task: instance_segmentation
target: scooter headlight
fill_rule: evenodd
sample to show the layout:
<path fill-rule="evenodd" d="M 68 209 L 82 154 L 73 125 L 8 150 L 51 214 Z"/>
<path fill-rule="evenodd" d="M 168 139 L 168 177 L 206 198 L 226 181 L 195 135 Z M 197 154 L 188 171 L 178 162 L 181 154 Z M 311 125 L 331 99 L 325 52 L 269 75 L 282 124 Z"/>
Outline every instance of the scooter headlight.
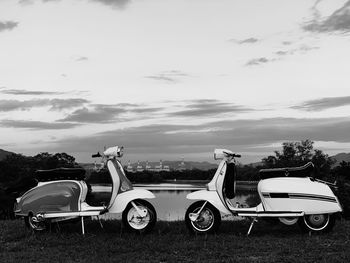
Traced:
<path fill-rule="evenodd" d="M 122 146 L 118 147 L 120 146 L 114 146 L 116 147 L 111 147 L 106 150 L 105 150 L 103 154 L 107 157 L 117 157 L 119 158 L 123 156 L 124 151 L 124 147 Z"/>

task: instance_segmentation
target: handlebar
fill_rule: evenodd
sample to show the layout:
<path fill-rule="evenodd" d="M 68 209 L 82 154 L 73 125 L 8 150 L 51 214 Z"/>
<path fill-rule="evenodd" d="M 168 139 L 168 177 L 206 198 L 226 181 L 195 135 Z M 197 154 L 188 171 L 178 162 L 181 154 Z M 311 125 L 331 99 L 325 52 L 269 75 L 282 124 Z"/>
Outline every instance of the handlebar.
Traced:
<path fill-rule="evenodd" d="M 224 151 L 225 154 L 232 157 L 239 158 L 242 156 L 239 154 L 231 153 Z"/>
<path fill-rule="evenodd" d="M 94 154 L 90 157 L 95 158 L 102 157 L 100 153 L 99 152 L 96 154 Z"/>

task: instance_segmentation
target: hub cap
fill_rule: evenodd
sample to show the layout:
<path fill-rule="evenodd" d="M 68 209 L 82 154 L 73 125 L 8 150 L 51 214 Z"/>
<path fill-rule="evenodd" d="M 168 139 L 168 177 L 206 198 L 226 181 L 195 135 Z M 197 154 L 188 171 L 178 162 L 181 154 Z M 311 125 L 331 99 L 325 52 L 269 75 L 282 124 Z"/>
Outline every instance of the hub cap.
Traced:
<path fill-rule="evenodd" d="M 151 219 L 150 211 L 145 207 L 141 205 L 137 205 L 140 210 L 146 210 L 147 212 L 145 216 L 143 217 L 140 216 L 137 211 L 134 207 L 131 207 L 127 215 L 127 220 L 130 226 L 134 229 L 140 230 L 145 228 L 149 223 Z"/>
<path fill-rule="evenodd" d="M 304 221 L 307 226 L 312 230 L 319 231 L 323 229 L 328 225 L 329 221 L 329 215 L 327 214 L 316 214 L 312 215 L 307 215 L 304 217 Z"/>
<path fill-rule="evenodd" d="M 201 212 L 196 221 L 193 222 L 191 221 L 192 226 L 198 231 L 207 231 L 213 226 L 214 222 L 214 215 L 212 211 L 209 208 L 205 207 Z M 199 211 L 201 207 L 197 207 L 193 212 L 194 213 L 198 212 Z"/>

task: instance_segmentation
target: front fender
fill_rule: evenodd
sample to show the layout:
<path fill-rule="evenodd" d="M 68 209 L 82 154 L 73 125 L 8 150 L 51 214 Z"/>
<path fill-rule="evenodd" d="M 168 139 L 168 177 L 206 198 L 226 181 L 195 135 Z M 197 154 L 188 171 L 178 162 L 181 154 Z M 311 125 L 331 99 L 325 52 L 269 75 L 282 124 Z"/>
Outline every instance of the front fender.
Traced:
<path fill-rule="evenodd" d="M 155 198 L 155 195 L 151 192 L 147 190 L 143 189 L 135 189 L 119 194 L 118 194 L 108 212 L 111 213 L 122 213 L 130 201 L 137 199 L 151 199 Z"/>
<path fill-rule="evenodd" d="M 187 199 L 194 200 L 202 200 L 207 201 L 213 205 L 215 207 L 221 212 L 225 214 L 231 214 L 231 213 L 222 203 L 216 191 L 200 190 L 201 191 L 196 191 L 191 193 L 186 196 Z"/>

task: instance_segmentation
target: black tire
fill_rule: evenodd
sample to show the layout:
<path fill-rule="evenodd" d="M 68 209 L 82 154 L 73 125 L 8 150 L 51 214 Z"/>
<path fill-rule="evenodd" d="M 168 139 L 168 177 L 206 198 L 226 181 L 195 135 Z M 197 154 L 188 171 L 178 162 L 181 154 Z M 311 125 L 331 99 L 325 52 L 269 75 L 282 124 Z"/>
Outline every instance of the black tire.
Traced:
<path fill-rule="evenodd" d="M 31 212 L 29 215 L 25 217 L 24 218 L 24 222 L 26 227 L 34 231 L 35 232 L 40 232 L 44 231 L 48 229 L 48 222 L 45 221 L 45 220 L 38 222 L 34 219 L 36 219 Z"/>
<path fill-rule="evenodd" d="M 190 213 L 197 213 L 202 207 L 205 201 L 198 201 L 189 206 L 187 210 L 185 215 L 185 219 L 186 225 L 190 232 L 191 233 L 203 234 L 210 233 L 216 233 L 218 230 L 221 223 L 221 216 L 219 211 L 212 205 L 208 202 L 203 209 L 198 217 L 197 221 L 190 221 Z"/>
<path fill-rule="evenodd" d="M 299 226 L 304 233 L 308 232 L 312 232 L 325 233 L 330 232 L 333 228 L 335 224 L 335 215 L 333 214 L 314 214 L 312 215 L 305 215 L 304 217 L 300 217 L 298 221 Z"/>
<path fill-rule="evenodd" d="M 134 216 L 138 214 L 137 213 L 136 210 L 131 203 L 131 202 L 127 205 L 126 209 L 123 211 L 122 216 L 123 225 L 125 226 L 128 231 L 137 233 L 141 234 L 149 232 L 154 228 L 157 219 L 157 215 L 153 205 L 146 201 L 144 200 L 138 199 L 132 201 L 141 209 L 147 209 L 147 214 L 145 218 L 141 218 L 140 216 Z"/>

